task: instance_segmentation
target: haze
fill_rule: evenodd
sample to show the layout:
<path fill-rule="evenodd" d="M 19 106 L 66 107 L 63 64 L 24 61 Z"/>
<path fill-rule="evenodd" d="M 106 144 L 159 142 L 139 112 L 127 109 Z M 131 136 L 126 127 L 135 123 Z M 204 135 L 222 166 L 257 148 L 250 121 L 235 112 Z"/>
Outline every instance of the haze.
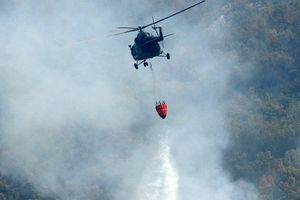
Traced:
<path fill-rule="evenodd" d="M 143 199 L 192 200 L 205 199 L 220 200 L 257 199 L 255 187 L 244 181 L 233 182 L 229 174 L 222 169 L 222 152 L 229 144 L 229 134 L 224 121 L 224 113 L 227 107 L 225 94 L 232 89 L 227 86 L 228 77 L 236 59 L 236 52 L 225 52 L 219 47 L 226 32 L 226 17 L 208 12 L 222 4 L 210 1 L 192 10 L 162 23 L 164 34 L 175 33 L 172 37 L 166 38 L 165 50 L 171 54 L 171 61 L 158 57 L 152 60 L 156 82 L 153 81 L 150 69 L 142 67 L 136 71 L 127 45 L 132 43 L 136 33 L 115 37 L 106 37 L 115 26 L 136 26 L 151 22 L 152 14 L 157 19 L 187 6 L 193 2 L 175 1 L 170 5 L 161 1 L 122 1 L 114 3 L 110 1 L 36 1 L 0 1 L 0 41 L 2 45 L 0 52 L 0 61 L 1 156 L 0 169 L 3 174 L 21 178 L 32 184 L 41 194 L 59 199 L 109 199 L 116 200 L 127 199 L 138 200 Z M 169 106 L 169 114 L 166 120 L 161 120 L 154 109 L 156 100 L 166 100 Z M 154 84 L 158 94 L 152 93 Z"/>

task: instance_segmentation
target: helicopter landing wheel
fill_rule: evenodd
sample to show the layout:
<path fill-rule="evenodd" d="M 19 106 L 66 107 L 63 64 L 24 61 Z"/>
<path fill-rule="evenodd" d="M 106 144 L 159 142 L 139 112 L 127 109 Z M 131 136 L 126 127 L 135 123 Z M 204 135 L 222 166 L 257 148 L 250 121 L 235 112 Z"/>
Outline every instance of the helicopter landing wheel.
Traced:
<path fill-rule="evenodd" d="M 170 54 L 168 53 L 167 52 L 166 57 L 169 61 L 170 57 Z"/>
<path fill-rule="evenodd" d="M 144 67 L 147 67 L 148 66 L 148 62 L 144 62 Z"/>
<path fill-rule="evenodd" d="M 135 63 L 134 64 L 135 69 L 138 69 L 138 65 L 139 64 Z"/>

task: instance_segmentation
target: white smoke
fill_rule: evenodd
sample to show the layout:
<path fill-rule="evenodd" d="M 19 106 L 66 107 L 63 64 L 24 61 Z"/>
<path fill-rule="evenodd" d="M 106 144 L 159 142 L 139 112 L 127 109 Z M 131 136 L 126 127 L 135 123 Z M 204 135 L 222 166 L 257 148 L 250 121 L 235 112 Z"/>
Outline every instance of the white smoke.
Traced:
<path fill-rule="evenodd" d="M 135 35 L 131 34 L 116 38 L 108 38 L 109 30 L 116 26 L 144 24 L 151 21 L 150 6 L 151 2 L 143 1 L 117 2 L 88 0 L 84 1 L 44 1 L 31 0 L 23 1 L 0 2 L 3 11 L 0 15 L 0 41 L 2 45 L 0 52 L 0 108 L 1 160 L 0 170 L 2 174 L 20 177 L 32 184 L 42 194 L 53 196 L 58 199 L 151 199 L 184 200 L 207 199 L 224 200 L 257 199 L 255 189 L 252 185 L 244 182 L 232 182 L 229 175 L 222 169 L 222 152 L 228 144 L 228 134 L 224 120 L 224 112 L 226 105 L 227 80 L 231 67 L 235 65 L 236 54 L 232 52 L 224 52 L 215 45 L 221 41 L 226 33 L 226 17 L 218 17 L 211 19 L 204 11 L 209 8 L 209 2 L 193 11 L 203 17 L 202 21 L 195 23 L 199 16 L 185 14 L 163 23 L 165 33 L 175 33 L 175 37 L 166 39 L 165 44 L 166 48 L 171 54 L 171 60 L 153 59 L 153 65 L 160 94 L 169 105 L 169 115 L 166 120 L 161 120 L 155 112 L 153 98 L 151 72 L 145 67 L 136 72 L 127 46 L 132 42 Z M 167 5 L 161 13 L 155 13 L 157 18 L 166 16 Z"/>

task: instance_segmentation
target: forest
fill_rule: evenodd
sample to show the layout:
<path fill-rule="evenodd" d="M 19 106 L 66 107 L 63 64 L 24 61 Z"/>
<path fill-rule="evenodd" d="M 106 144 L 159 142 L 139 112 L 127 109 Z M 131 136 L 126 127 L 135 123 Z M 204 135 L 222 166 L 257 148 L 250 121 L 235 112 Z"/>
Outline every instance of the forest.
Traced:
<path fill-rule="evenodd" d="M 230 83 L 234 89 L 228 113 L 228 125 L 232 134 L 231 139 L 232 143 L 230 147 L 224 154 L 224 164 L 233 176 L 234 179 L 245 179 L 255 184 L 259 191 L 261 199 L 269 200 L 273 199 L 287 200 L 300 198 L 300 150 L 299 146 L 300 122 L 300 61 L 299 57 L 300 49 L 300 5 L 299 1 L 252 1 L 246 4 L 242 1 L 235 0 L 230 2 L 230 7 L 226 12 L 230 19 L 231 34 L 227 44 L 224 44 L 224 48 L 233 49 L 239 52 L 239 63 L 241 67 L 237 68 L 232 74 Z M 242 77 L 243 73 L 251 73 L 250 77 Z"/>

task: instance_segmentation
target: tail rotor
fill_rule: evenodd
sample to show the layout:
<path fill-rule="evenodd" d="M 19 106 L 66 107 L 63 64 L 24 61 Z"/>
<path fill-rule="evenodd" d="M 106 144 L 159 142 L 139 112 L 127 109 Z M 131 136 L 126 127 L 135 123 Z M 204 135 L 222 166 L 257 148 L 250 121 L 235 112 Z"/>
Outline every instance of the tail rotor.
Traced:
<path fill-rule="evenodd" d="M 156 33 L 157 37 L 159 37 L 160 36 L 157 30 L 158 28 L 156 25 L 155 21 L 153 16 L 152 15 L 152 20 L 153 24 L 152 29 L 154 29 Z M 164 43 L 162 40 L 161 43 L 164 50 Z"/>

